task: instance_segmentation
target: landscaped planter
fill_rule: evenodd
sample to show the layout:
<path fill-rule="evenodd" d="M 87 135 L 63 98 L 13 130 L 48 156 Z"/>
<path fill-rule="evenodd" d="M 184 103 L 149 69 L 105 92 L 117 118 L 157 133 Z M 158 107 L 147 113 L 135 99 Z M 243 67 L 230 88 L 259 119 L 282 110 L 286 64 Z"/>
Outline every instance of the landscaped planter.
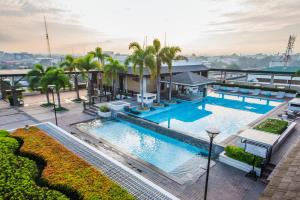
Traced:
<path fill-rule="evenodd" d="M 104 112 L 98 111 L 98 116 L 105 118 L 107 118 L 111 117 L 111 111 L 107 112 Z"/>
<path fill-rule="evenodd" d="M 225 151 L 223 151 L 219 156 L 219 161 L 223 163 L 233 167 L 241 170 L 245 172 L 249 172 L 251 171 L 253 167 L 252 166 L 240 161 L 236 160 L 225 155 Z M 256 167 L 254 169 L 256 172 L 259 177 L 261 173 L 261 169 Z"/>
<path fill-rule="evenodd" d="M 276 142 L 273 147 L 273 152 L 275 152 L 289 135 L 294 129 L 296 125 L 295 121 L 294 123 L 293 121 L 287 128 L 280 136 L 278 140 Z"/>

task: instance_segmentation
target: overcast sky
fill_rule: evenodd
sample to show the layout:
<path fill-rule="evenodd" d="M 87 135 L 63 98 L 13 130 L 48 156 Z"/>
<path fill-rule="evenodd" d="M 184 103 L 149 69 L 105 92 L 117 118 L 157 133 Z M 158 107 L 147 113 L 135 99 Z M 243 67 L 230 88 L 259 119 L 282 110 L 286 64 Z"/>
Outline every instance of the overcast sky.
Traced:
<path fill-rule="evenodd" d="M 167 36 L 167 43 L 171 45 L 179 45 L 185 54 L 195 53 L 199 55 L 215 55 L 237 53 L 245 54 L 260 53 L 275 53 L 284 51 L 290 34 L 298 35 L 295 45 L 295 52 L 300 52 L 300 0 L 0 0 L 0 50 L 9 51 L 24 51 L 40 53 L 46 53 L 45 31 L 43 23 L 43 15 L 47 17 L 51 48 L 54 53 L 71 53 L 75 54 L 87 52 L 98 45 L 107 50 L 123 53 L 128 53 L 128 45 L 130 41 L 138 41 L 142 44 L 146 35 L 149 43 L 158 36 L 163 43 L 165 32 Z"/>

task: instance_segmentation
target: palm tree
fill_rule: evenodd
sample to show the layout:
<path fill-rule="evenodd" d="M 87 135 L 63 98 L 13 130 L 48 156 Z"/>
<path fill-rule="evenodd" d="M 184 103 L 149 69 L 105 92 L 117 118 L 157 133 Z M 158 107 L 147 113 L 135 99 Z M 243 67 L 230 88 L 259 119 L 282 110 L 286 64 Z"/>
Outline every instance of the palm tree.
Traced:
<path fill-rule="evenodd" d="M 151 73 L 152 77 L 156 74 L 156 70 L 155 68 L 156 64 L 155 55 L 155 48 L 152 46 L 148 46 L 144 49 L 142 49 L 140 45 L 136 42 L 131 42 L 128 48 L 133 50 L 133 51 L 132 55 L 128 56 L 128 57 L 125 62 L 126 67 L 127 66 L 131 63 L 133 68 L 134 73 L 136 73 L 139 77 L 140 83 L 141 103 L 141 109 L 144 109 L 144 83 L 143 79 L 144 75 L 144 68 L 148 68 Z"/>
<path fill-rule="evenodd" d="M 168 97 L 170 102 L 172 98 L 172 79 L 173 73 L 172 75 L 173 67 L 173 61 L 176 60 L 186 60 L 188 59 L 184 56 L 180 55 L 177 54 L 181 52 L 181 51 L 180 47 L 174 46 L 170 46 L 172 47 L 165 47 L 164 54 L 163 53 L 162 58 L 163 62 L 167 64 L 170 78 L 169 83 L 169 93 Z"/>
<path fill-rule="evenodd" d="M 104 65 L 103 72 L 104 70 L 104 80 L 108 85 L 112 84 L 113 94 L 113 99 L 115 98 L 116 94 L 116 84 L 115 82 L 119 73 L 124 72 L 128 69 L 127 68 L 117 60 L 110 57 L 107 59 L 108 63 Z"/>
<path fill-rule="evenodd" d="M 64 61 L 60 64 L 60 68 L 61 67 L 66 71 L 72 72 L 76 72 L 77 70 L 77 66 L 76 59 L 71 55 L 66 55 Z M 79 92 L 78 81 L 78 73 L 75 73 L 74 76 L 74 81 L 75 89 L 77 97 L 78 98 L 74 100 L 79 102 L 81 101 Z"/>
<path fill-rule="evenodd" d="M 87 54 L 86 56 L 78 58 L 75 62 L 77 66 L 78 69 L 82 72 L 87 74 L 88 76 L 88 91 L 89 103 L 91 103 L 92 88 L 92 84 L 89 75 L 90 70 L 99 69 L 101 68 L 101 66 L 99 62 L 95 60 L 94 61 L 94 56 L 91 54 Z"/>
<path fill-rule="evenodd" d="M 157 96 L 157 105 L 160 105 L 160 90 L 161 72 L 162 62 L 163 64 L 165 60 L 164 59 L 165 56 L 164 56 L 168 50 L 168 48 L 161 48 L 161 44 L 159 40 L 160 39 L 154 39 L 153 42 L 153 47 L 155 48 L 156 66 L 156 78 Z"/>
<path fill-rule="evenodd" d="M 58 104 L 58 108 L 62 108 L 61 103 L 60 94 L 60 90 L 61 88 L 70 87 L 71 85 L 69 79 L 69 78 L 65 73 L 63 69 L 59 68 L 52 68 L 52 69 L 46 72 L 45 74 L 46 75 L 42 77 L 41 82 L 42 87 L 47 87 L 50 85 L 55 85 L 55 89 L 57 94 Z"/>
<path fill-rule="evenodd" d="M 105 63 L 105 59 L 109 57 L 111 57 L 107 54 L 103 53 L 102 49 L 101 47 L 97 47 L 96 46 L 95 51 L 92 51 L 88 53 L 91 54 L 96 58 L 97 58 L 99 63 L 101 63 L 102 67 Z"/>
<path fill-rule="evenodd" d="M 33 67 L 34 68 L 27 73 L 27 77 L 29 84 L 29 88 L 33 90 L 35 90 L 42 86 L 41 84 L 41 80 L 45 75 L 46 73 L 52 69 L 56 68 L 52 66 L 48 67 L 45 70 L 44 68 L 41 64 L 37 64 Z M 47 101 L 47 106 L 51 105 L 49 97 L 49 93 L 47 85 L 46 87 L 42 87 L 42 91 L 45 92 Z"/>

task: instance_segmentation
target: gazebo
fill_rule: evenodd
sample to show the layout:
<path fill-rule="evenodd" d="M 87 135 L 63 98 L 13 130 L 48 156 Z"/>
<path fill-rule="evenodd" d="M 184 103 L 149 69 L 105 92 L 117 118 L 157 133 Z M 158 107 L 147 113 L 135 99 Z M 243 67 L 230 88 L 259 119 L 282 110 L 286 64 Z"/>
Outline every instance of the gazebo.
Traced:
<path fill-rule="evenodd" d="M 182 97 L 183 98 L 192 100 L 196 99 L 200 99 L 206 96 L 207 94 L 207 85 L 213 83 L 214 83 L 214 81 L 207 78 L 198 74 L 191 72 L 184 72 L 174 75 L 172 78 L 172 84 L 173 88 L 172 89 L 177 91 L 178 97 Z M 168 77 L 166 79 L 159 81 L 163 84 L 167 84 L 165 85 L 169 86 L 169 82 L 170 78 Z"/>

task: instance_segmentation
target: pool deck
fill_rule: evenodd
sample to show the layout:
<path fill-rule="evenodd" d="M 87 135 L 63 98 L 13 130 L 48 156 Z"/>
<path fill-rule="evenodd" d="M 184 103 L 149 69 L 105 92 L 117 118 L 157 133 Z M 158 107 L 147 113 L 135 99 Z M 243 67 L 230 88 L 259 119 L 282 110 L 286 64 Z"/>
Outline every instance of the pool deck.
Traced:
<path fill-rule="evenodd" d="M 79 133 L 71 124 L 94 119 L 94 117 L 82 113 L 82 105 L 65 101 L 62 106 L 69 108 L 69 111 L 58 114 L 59 126 L 70 133 L 72 132 L 75 136 L 87 142 L 101 151 L 125 165 L 169 192 L 182 199 L 192 200 L 195 199 L 203 199 L 205 176 L 201 176 L 193 184 L 181 184 L 161 174 L 149 167 L 128 156 L 124 155 L 120 152 L 114 150 L 113 148 L 106 144 L 99 142 L 85 134 Z M 257 199 L 265 188 L 265 184 L 260 181 L 256 182 L 245 177 L 245 173 L 241 171 L 216 161 L 216 165 L 211 169 L 210 173 L 208 199 L 221 200 L 248 200 Z M 33 103 L 23 108 L 11 108 L 4 102 L 0 100 L 0 129 L 10 129 L 24 126 L 26 124 L 34 124 L 37 122 L 42 122 L 49 121 L 54 122 L 54 113 L 48 109 L 40 107 L 36 101 Z M 292 144 L 300 140 L 300 125 L 297 124 L 296 129 L 287 139 L 280 148 L 273 156 L 271 162 L 278 163 L 285 154 L 291 147 Z M 36 100 L 36 97 L 26 97 L 28 102 Z M 269 115 L 272 116 L 276 116 L 279 111 Z M 38 98 L 45 98 L 42 96 Z"/>

